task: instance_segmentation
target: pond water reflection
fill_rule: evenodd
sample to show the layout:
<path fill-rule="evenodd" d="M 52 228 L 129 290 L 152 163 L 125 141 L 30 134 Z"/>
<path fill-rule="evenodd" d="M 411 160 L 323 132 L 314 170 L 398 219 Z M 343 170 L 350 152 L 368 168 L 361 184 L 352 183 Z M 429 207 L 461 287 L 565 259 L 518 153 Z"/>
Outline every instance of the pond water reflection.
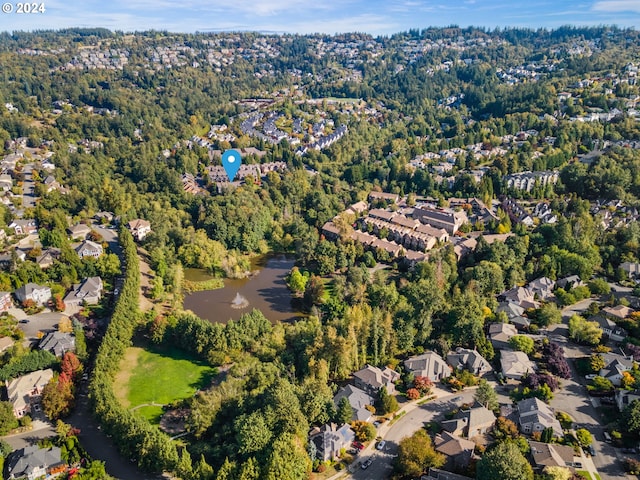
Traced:
<path fill-rule="evenodd" d="M 225 323 L 230 319 L 238 320 L 242 314 L 250 311 L 255 308 L 261 310 L 265 317 L 271 321 L 291 321 L 302 316 L 285 282 L 286 276 L 294 264 L 294 256 L 282 254 L 272 254 L 267 256 L 257 258 L 252 264 L 252 274 L 249 278 L 241 279 L 225 279 L 225 288 L 196 292 L 185 296 L 184 303 L 184 308 L 192 311 L 202 318 L 215 322 Z M 199 281 L 206 280 L 206 274 L 198 270 L 185 269 L 185 279 Z"/>

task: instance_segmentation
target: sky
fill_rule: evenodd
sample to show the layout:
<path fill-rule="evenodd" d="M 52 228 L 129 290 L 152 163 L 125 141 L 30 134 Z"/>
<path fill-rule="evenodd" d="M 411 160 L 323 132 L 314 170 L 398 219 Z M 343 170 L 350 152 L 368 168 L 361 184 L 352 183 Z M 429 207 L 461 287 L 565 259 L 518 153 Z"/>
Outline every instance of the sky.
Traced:
<path fill-rule="evenodd" d="M 0 13 L 0 31 L 55 29 L 71 27 L 100 27 L 128 32 L 153 29 L 174 32 L 251 31 L 286 33 L 323 33 L 364 32 L 376 35 L 387 35 L 412 28 L 449 25 L 494 27 L 543 27 L 552 28 L 569 24 L 583 26 L 616 24 L 621 27 L 640 27 L 640 0 L 356 0 L 83 0 L 46 0 L 35 2 L 44 5 L 45 13 L 17 14 L 18 0 L 1 0 L 3 12 L 10 9 L 11 13 Z"/>

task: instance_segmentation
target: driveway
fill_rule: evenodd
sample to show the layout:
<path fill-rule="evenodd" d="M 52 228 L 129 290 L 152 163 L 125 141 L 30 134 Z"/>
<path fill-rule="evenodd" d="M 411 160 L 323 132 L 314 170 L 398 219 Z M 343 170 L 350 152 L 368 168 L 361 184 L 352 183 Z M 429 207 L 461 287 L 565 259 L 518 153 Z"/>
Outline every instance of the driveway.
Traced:
<path fill-rule="evenodd" d="M 43 312 L 33 315 L 27 315 L 22 309 L 16 308 L 12 308 L 8 312 L 20 321 L 19 326 L 21 330 L 25 333 L 25 342 L 29 341 L 29 344 L 37 343 L 39 341 L 38 332 L 46 333 L 57 330 L 57 325 L 62 317 L 69 316 L 63 312 L 52 312 L 46 308 Z M 26 320 L 26 323 L 21 323 Z"/>

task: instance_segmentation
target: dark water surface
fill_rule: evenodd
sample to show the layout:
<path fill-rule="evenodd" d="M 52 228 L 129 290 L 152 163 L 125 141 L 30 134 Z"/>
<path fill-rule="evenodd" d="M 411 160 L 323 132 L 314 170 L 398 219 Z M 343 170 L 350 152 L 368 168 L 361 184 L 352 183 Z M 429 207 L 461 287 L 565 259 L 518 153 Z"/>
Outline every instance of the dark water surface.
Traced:
<path fill-rule="evenodd" d="M 196 292 L 185 296 L 184 303 L 185 310 L 191 310 L 202 318 L 214 322 L 226 323 L 230 319 L 238 320 L 243 313 L 249 312 L 255 308 L 261 310 L 267 319 L 273 322 L 294 320 L 302 315 L 292 302 L 292 296 L 285 283 L 285 278 L 294 264 L 294 257 L 290 255 L 278 254 L 272 254 L 267 256 L 260 257 L 252 264 L 253 272 L 249 278 L 243 279 L 226 279 L 224 288 L 220 289 Z M 206 280 L 198 270 L 189 269 L 185 274 L 185 278 L 189 280 Z M 241 309 L 233 308 L 232 303 L 238 293 L 248 301 L 248 305 Z"/>

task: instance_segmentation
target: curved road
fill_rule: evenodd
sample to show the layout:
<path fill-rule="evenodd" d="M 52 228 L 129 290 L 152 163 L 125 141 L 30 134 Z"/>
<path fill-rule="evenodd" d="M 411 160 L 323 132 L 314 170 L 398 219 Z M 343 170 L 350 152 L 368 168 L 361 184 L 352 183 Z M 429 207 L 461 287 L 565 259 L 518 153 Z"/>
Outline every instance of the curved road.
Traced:
<path fill-rule="evenodd" d="M 407 412 L 390 427 L 382 425 L 379 430 L 379 434 L 384 438 L 386 443 L 383 451 L 368 448 L 361 453 L 358 459 L 354 464 L 356 468 L 351 477 L 357 480 L 383 480 L 389 477 L 393 469 L 393 462 L 397 454 L 399 442 L 404 438 L 408 437 L 433 420 L 438 420 L 444 417 L 444 413 L 464 403 L 472 403 L 475 390 L 474 389 L 466 391 L 450 394 L 422 405 L 414 405 L 407 407 Z M 366 458 L 371 458 L 373 463 L 364 471 L 360 466 Z"/>

